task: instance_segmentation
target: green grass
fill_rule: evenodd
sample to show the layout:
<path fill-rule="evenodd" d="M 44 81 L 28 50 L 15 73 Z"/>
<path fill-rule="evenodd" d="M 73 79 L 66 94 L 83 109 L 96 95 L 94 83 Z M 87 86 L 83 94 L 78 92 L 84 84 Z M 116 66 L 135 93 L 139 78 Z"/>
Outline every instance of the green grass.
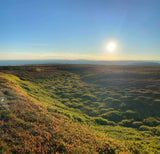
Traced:
<path fill-rule="evenodd" d="M 8 81 L 3 86 L 11 86 L 12 92 L 4 92 L 4 94 L 8 99 L 14 101 L 13 97 L 17 95 L 17 93 L 24 96 L 18 100 L 19 95 L 15 99 L 22 103 L 25 107 L 27 102 L 34 102 L 35 104 L 33 108 L 31 103 L 26 112 L 19 114 L 21 107 L 16 106 L 11 113 L 3 111 L 1 115 L 6 118 L 11 118 L 13 122 L 14 113 L 16 113 L 16 117 L 20 116 L 22 121 L 25 116 L 25 121 L 31 126 L 33 122 L 38 128 L 41 123 L 51 122 L 50 116 L 53 117 L 60 116 L 62 121 L 65 121 L 66 124 L 60 125 L 63 133 L 58 134 L 59 136 L 55 142 L 62 146 L 61 148 L 55 151 L 64 152 L 67 148 L 72 153 L 81 152 L 87 153 L 87 148 L 89 153 L 112 149 L 112 153 L 119 153 L 118 150 L 123 151 L 129 151 L 126 153 L 160 153 L 160 121 L 159 86 L 159 74 L 160 67 L 154 67 L 114 66 L 76 65 L 40 65 L 35 66 L 28 66 L 10 67 L 10 69 L 1 69 L 0 77 Z M 69 143 L 71 136 L 76 140 L 75 136 L 77 131 L 79 132 L 78 139 L 81 135 L 85 135 L 84 131 L 81 132 L 82 128 L 83 130 L 94 133 L 89 138 L 89 140 L 95 139 L 97 143 L 84 142 L 82 152 L 78 146 L 82 144 L 80 140 L 78 142 L 75 147 Z M 108 141 L 111 137 L 114 141 L 110 143 L 110 149 L 105 145 L 103 139 Z M 124 143 L 124 149 L 116 147 L 116 145 L 122 145 L 118 142 Z M 4 141 L 3 145 L 7 147 L 8 142 Z M 102 140 L 98 140 L 97 134 L 101 136 Z M 64 140 L 59 140 L 61 135 L 64 137 Z M 32 110 L 35 106 L 35 116 Z M 68 125 L 67 130 L 63 130 L 66 125 Z M 23 100 L 24 97 L 30 100 Z M 46 131 L 51 133 L 54 130 Z M 46 148 L 51 148 L 49 144 Z M 13 92 L 16 87 L 16 93 Z M 99 145 L 103 143 L 103 147 Z M 39 149 L 35 148 L 36 152 Z M 41 120 L 37 119 L 39 116 Z M 74 133 L 70 134 L 72 130 Z M 67 137 L 64 136 L 68 133 Z M 90 143 L 93 146 L 89 146 Z"/>

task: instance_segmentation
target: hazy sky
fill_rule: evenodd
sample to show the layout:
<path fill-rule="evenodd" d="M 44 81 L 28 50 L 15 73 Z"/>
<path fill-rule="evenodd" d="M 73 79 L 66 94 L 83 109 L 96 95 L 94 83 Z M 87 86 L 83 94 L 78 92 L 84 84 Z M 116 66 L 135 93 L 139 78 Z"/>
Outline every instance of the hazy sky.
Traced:
<path fill-rule="evenodd" d="M 160 60 L 160 0 L 0 0 L 0 59 L 74 59 L 115 60 Z M 115 42 L 116 46 L 116 50 L 112 53 L 108 52 L 106 47 L 109 41 Z"/>

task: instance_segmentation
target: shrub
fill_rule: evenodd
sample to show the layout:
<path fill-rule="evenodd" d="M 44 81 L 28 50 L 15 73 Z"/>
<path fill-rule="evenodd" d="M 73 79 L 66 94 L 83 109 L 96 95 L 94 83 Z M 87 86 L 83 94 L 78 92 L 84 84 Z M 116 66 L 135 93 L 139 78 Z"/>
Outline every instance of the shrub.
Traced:
<path fill-rule="evenodd" d="M 127 127 L 132 127 L 132 125 L 133 119 L 124 119 L 126 120 L 122 120 L 122 121 L 118 123 L 121 125 Z"/>
<path fill-rule="evenodd" d="M 109 121 L 100 117 L 98 117 L 94 119 L 97 124 L 104 125 L 114 125 L 116 124 L 112 121 Z"/>
<path fill-rule="evenodd" d="M 152 117 L 148 117 L 150 118 L 144 119 L 143 123 L 146 125 L 151 126 L 156 126 L 160 124 L 160 121 L 159 121 L 156 119 Z"/>
<path fill-rule="evenodd" d="M 85 94 L 81 97 L 85 100 L 95 100 L 96 98 L 97 97 L 91 94 Z"/>
<path fill-rule="evenodd" d="M 137 117 L 137 113 L 131 110 L 128 110 L 123 113 L 123 114 L 125 117 L 125 119 L 136 119 Z"/>
<path fill-rule="evenodd" d="M 139 128 L 139 130 L 143 131 L 147 131 L 151 130 L 151 128 L 147 126 L 143 125 L 142 124 Z"/>
<path fill-rule="evenodd" d="M 122 116 L 121 112 L 117 111 L 110 111 L 101 115 L 102 117 L 111 121 L 118 122 L 122 120 Z"/>
<path fill-rule="evenodd" d="M 160 127 L 155 127 L 151 129 L 153 134 L 159 136 L 160 136 Z"/>
<path fill-rule="evenodd" d="M 143 124 L 141 121 L 134 121 L 133 123 L 133 127 L 138 128 Z"/>

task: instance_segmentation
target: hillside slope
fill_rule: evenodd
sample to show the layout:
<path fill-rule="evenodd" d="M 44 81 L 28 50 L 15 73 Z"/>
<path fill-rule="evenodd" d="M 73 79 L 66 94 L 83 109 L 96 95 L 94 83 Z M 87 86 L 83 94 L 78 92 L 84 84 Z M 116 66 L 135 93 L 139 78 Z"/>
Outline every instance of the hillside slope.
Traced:
<path fill-rule="evenodd" d="M 0 80 L 1 98 L 5 99 L 1 105 L 0 110 L 0 149 L 2 153 L 56 153 L 91 153 L 95 152 L 100 153 L 120 153 L 128 150 L 124 144 L 112 139 L 107 138 L 101 133 L 99 133 L 88 127 L 82 124 L 77 123 L 73 122 L 66 117 L 58 113 L 53 112 L 53 107 L 46 104 L 43 104 L 30 97 L 14 80 L 20 80 L 16 76 L 0 73 Z"/>
<path fill-rule="evenodd" d="M 156 66 L 109 66 L 87 65 L 35 65 L 31 66 L 0 67 L 1 87 L 1 95 L 7 99 L 7 106 L 1 101 L 1 117 L 2 133 L 13 130 L 18 132 L 23 136 L 19 141 L 15 141 L 15 138 L 21 138 L 14 135 L 11 137 L 13 141 L 9 141 L 5 139 L 7 133 L 3 133 L 3 151 L 8 145 L 13 153 L 25 149 L 35 149 L 29 153 L 34 153 L 46 151 L 51 152 L 57 151 L 61 153 L 93 153 L 91 152 L 118 153 L 121 151 L 129 153 L 156 153 L 160 152 L 159 145 L 160 147 L 160 100 L 160 67 Z M 22 144 L 23 138 L 26 138 L 26 143 Z M 24 131 L 29 133 L 24 136 Z M 32 135 L 29 139 L 25 137 Z M 35 133 L 32 134 L 32 128 Z"/>

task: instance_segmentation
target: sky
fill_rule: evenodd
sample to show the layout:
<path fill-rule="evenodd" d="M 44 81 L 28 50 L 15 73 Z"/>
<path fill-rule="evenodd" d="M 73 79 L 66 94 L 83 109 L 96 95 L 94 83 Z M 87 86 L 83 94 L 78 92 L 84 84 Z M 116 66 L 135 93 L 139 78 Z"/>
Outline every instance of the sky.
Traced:
<path fill-rule="evenodd" d="M 160 60 L 160 0 L 0 0 L 0 60 L 17 59 L 78 59 L 101 60 Z M 115 50 L 112 52 L 107 52 L 107 44 L 112 41 L 116 46 Z"/>

